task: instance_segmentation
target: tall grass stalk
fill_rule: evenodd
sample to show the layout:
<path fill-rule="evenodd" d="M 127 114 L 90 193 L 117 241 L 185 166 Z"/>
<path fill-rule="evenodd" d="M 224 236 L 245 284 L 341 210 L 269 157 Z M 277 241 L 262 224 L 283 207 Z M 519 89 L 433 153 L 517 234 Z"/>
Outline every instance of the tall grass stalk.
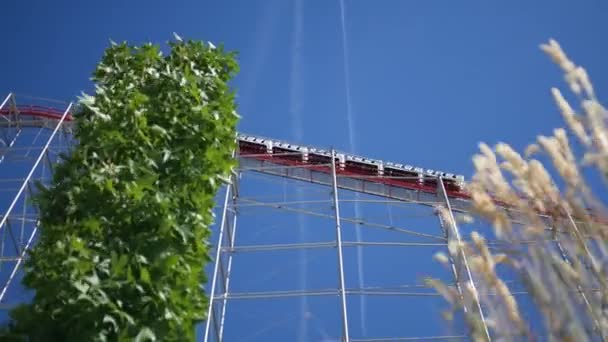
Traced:
<path fill-rule="evenodd" d="M 556 41 L 551 40 L 540 47 L 562 71 L 573 100 L 569 102 L 558 88 L 551 88 L 552 96 L 565 122 L 565 128 L 556 128 L 551 136 L 541 136 L 521 154 L 507 144 L 499 143 L 492 148 L 484 143 L 479 144 L 480 152 L 473 157 L 475 173 L 468 187 L 474 203 L 474 214 L 491 224 L 496 240 L 491 244 L 479 233 L 473 232 L 467 242 L 458 244 L 450 243 L 449 256 L 440 254 L 435 258 L 445 264 L 464 252 L 470 265 L 487 328 L 493 340 L 544 340 L 577 341 L 605 340 L 608 336 L 608 229 L 604 205 L 593 193 L 590 178 L 583 175 L 596 170 L 605 181 L 608 174 L 608 111 L 598 100 L 587 72 L 568 57 Z M 466 294 L 472 286 L 464 286 L 461 291 L 435 280 L 430 283 L 453 305 L 448 317 L 456 310 L 465 309 L 465 322 L 476 341 L 487 339 L 479 312 L 471 309 L 474 305 Z M 520 282 L 532 300 L 541 322 L 531 322 L 529 313 L 522 309 L 514 290 L 508 286 L 510 281 Z M 447 215 L 443 215 L 448 225 L 457 225 Z M 507 279 L 504 273 L 515 275 L 515 279 Z"/>

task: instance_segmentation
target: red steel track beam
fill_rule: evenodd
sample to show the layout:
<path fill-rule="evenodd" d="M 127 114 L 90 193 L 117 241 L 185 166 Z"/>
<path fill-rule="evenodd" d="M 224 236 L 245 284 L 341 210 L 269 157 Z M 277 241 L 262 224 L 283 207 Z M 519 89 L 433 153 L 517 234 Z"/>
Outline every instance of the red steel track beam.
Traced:
<path fill-rule="evenodd" d="M 60 120 L 64 112 L 58 109 L 50 107 L 39 106 L 33 105 L 17 105 L 17 111 L 22 115 L 44 118 Z M 0 110 L 0 114 L 5 116 L 10 114 L 9 108 Z M 64 121 L 73 121 L 73 116 L 69 113 L 66 117 Z"/>
<path fill-rule="evenodd" d="M 399 180 L 381 176 L 373 177 L 344 170 L 337 170 L 337 175 L 348 177 L 355 179 L 365 176 L 366 180 L 376 183 L 379 183 L 401 188 L 428 193 L 436 193 L 437 189 L 435 187 L 422 184 L 408 183 Z M 281 158 L 280 155 L 262 155 L 264 154 L 249 155 L 243 154 L 244 157 L 270 161 L 276 164 L 290 166 L 302 166 L 316 171 L 330 174 L 332 169 L 328 166 L 314 166 L 307 163 L 289 158 Z M 60 120 L 63 113 L 64 112 L 56 108 L 34 105 L 18 105 L 17 109 L 20 115 L 50 119 Z M 471 200 L 471 196 L 465 191 L 460 191 L 448 190 L 447 194 L 449 198 L 455 198 L 463 200 Z M 10 109 L 1 109 L 0 115 L 6 116 L 10 114 Z M 497 205 L 507 208 L 511 206 L 496 200 Z M 69 122 L 74 120 L 70 112 L 64 120 Z M 602 220 L 599 222 L 608 223 L 608 220 Z"/>

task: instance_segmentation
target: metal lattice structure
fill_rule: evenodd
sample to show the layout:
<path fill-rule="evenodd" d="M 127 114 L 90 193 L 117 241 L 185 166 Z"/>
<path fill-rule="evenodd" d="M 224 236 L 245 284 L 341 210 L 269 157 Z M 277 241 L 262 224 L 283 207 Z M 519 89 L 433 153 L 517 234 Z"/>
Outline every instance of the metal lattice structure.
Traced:
<path fill-rule="evenodd" d="M 407 282 L 399 281 L 399 277 L 382 276 L 372 281 L 372 286 L 352 280 L 353 274 L 367 271 L 355 263 L 354 250 L 359 252 L 363 249 L 390 249 L 392 262 L 405 258 L 415 249 L 426 249 L 423 257 L 432 262 L 433 253 L 446 248 L 448 241 L 462 239 L 457 225 L 444 225 L 437 214 L 437 207 L 446 207 L 451 214 L 469 211 L 470 202 L 466 194 L 456 190 L 439 175 L 426 182 L 417 175 L 410 177 L 366 175 L 331 162 L 310 164 L 292 157 L 298 152 L 275 151 L 272 155 L 242 150 L 246 136 L 241 136 L 240 166 L 224 195 L 215 254 L 213 271 L 209 290 L 213 299 L 208 314 L 203 341 L 234 340 L 257 333 L 233 334 L 239 330 L 230 319 L 231 305 L 236 312 L 246 306 L 266 305 L 271 301 L 288 301 L 294 298 L 299 299 L 299 308 L 285 308 L 277 312 L 300 311 L 301 319 L 311 319 L 312 313 L 303 306 L 301 298 L 321 298 L 336 311 L 332 317 L 323 318 L 327 322 L 334 322 L 333 331 L 322 338 L 337 338 L 350 341 L 423 339 L 468 339 L 461 325 L 439 335 L 441 320 L 435 320 L 429 329 L 401 328 L 401 333 L 391 332 L 368 334 L 360 329 L 354 329 L 353 324 L 360 327 L 369 318 L 357 315 L 351 304 L 361 306 L 364 298 L 371 302 L 376 298 L 390 298 L 397 301 L 394 314 L 385 308 L 386 315 L 381 318 L 385 323 L 392 316 L 396 324 L 408 315 L 422 314 L 429 320 L 438 319 L 439 305 L 423 314 L 420 299 L 427 300 L 431 298 L 437 304 L 442 300 L 419 279 L 409 278 Z M 274 262 L 281 264 L 282 253 L 304 253 L 306 263 L 316 253 L 337 271 L 332 272 L 324 269 L 317 273 L 326 279 L 327 287 L 311 286 L 305 283 L 298 287 L 286 285 L 284 290 L 269 280 L 257 288 L 247 286 L 246 274 L 257 267 L 260 272 Z M 400 223 L 386 222 L 372 218 L 349 216 L 371 206 L 379 206 L 407 213 Z M 453 263 L 453 269 L 440 277 L 446 280 L 451 277 L 456 286 L 474 282 L 466 258 L 462 254 Z M 286 214 L 285 231 L 291 226 L 291 233 L 267 234 L 266 238 L 255 238 L 269 223 L 259 218 L 263 211 L 268 211 L 272 222 L 283 222 L 279 215 Z M 257 336 L 261 340 L 290 340 L 290 331 Z M 244 260 L 253 254 L 265 255 L 269 263 Z M 359 229 L 372 229 L 375 233 L 367 234 L 372 241 L 360 238 Z M 301 229 L 314 231 L 298 235 L 293 223 L 298 221 Z M 408 299 L 414 299 L 413 310 L 398 310 L 408 305 Z M 320 151 L 334 158 L 339 160 L 337 151 Z M 416 215 L 421 224 L 431 226 L 414 227 Z M 267 317 L 266 321 L 281 321 L 281 317 Z M 417 330 L 429 330 L 432 334 L 416 333 Z M 265 185 L 253 184 L 259 181 L 270 183 Z M 367 212 L 375 212 L 378 208 L 368 208 Z M 283 275 L 295 279 L 298 274 Z M 304 216 L 309 220 L 306 224 L 301 223 Z M 290 283 L 294 282 L 282 278 L 281 282 Z M 320 305 L 319 312 L 326 310 Z M 329 287 L 333 280 L 336 286 Z M 262 321 L 256 326 L 265 326 Z M 415 335 L 407 335 L 408 330 Z M 258 138 L 263 142 L 269 139 Z"/>
<path fill-rule="evenodd" d="M 51 109 L 56 108 L 58 102 L 40 99 L 26 98 L 29 104 L 25 106 L 18 105 L 16 96 L 10 93 L 0 104 L 0 237 L 0 303 L 3 309 L 3 317 L 6 317 L 6 309 L 27 300 L 32 295 L 25 292 L 20 285 L 21 274 L 19 270 L 27 249 L 35 242 L 38 225 L 36 207 L 29 202 L 30 196 L 37 191 L 36 182 L 47 184 L 52 175 L 53 165 L 61 153 L 67 151 L 71 137 L 71 117 L 69 113 L 73 104 L 66 104 L 63 110 Z"/>
<path fill-rule="evenodd" d="M 212 262 L 208 268 L 209 280 L 205 290 L 211 297 L 207 320 L 200 328 L 200 339 L 204 341 L 310 341 L 334 341 L 468 340 L 462 316 L 456 316 L 453 325 L 447 325 L 438 313 L 446 306 L 444 300 L 424 283 L 424 277 L 430 276 L 441 279 L 459 289 L 466 286 L 474 291 L 460 291 L 467 301 L 477 304 L 480 293 L 465 253 L 452 256 L 450 269 L 441 268 L 432 258 L 435 253 L 446 250 L 449 242 L 465 240 L 473 229 L 492 233 L 477 223 L 457 223 L 456 216 L 470 211 L 472 202 L 455 175 L 347 155 L 340 152 L 286 144 L 262 138 L 239 135 L 238 166 L 218 201 L 217 223 L 214 229 Z M 59 153 L 68 151 L 72 126 L 71 103 L 59 110 L 39 105 L 18 105 L 16 96 L 9 94 L 0 106 L 0 249 L 0 303 L 5 310 L 30 298 L 19 285 L 19 271 L 26 250 L 36 242 L 37 211 L 27 200 L 35 190 L 34 181 L 48 182 Z M 530 320 L 535 314 L 526 292 L 514 283 L 511 291 L 521 296 L 520 305 L 530 304 Z M 485 309 L 478 304 L 474 308 L 481 317 L 488 338 Z M 518 222 L 518 214 L 505 207 L 514 222 Z M 447 211 L 448 217 L 437 215 L 440 207 Z"/>

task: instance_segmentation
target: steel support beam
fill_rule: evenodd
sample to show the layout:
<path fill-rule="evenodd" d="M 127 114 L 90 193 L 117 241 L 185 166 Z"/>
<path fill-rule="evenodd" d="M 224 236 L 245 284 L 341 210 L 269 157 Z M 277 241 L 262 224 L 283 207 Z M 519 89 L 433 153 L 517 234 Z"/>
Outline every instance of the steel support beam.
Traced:
<path fill-rule="evenodd" d="M 426 191 L 387 184 L 375 181 L 383 177 L 364 177 L 340 174 L 337 178 L 337 187 L 355 192 L 378 196 L 390 199 L 427 206 L 434 206 L 438 202 L 444 202 L 443 198 L 435 191 Z M 285 165 L 280 163 L 249 155 L 238 155 L 241 170 L 247 170 L 262 174 L 272 175 L 331 187 L 333 182 L 330 168 L 321 169 L 317 167 Z M 452 212 L 470 212 L 472 203 L 470 198 L 453 197 L 449 195 Z M 526 214 L 514 208 L 500 205 L 503 210 L 508 213 L 513 223 L 526 223 Z M 551 217 L 543 214 L 538 215 L 547 227 L 551 226 Z"/>
<path fill-rule="evenodd" d="M 593 319 L 595 328 L 597 331 L 601 340 L 602 341 L 606 341 L 601 325 L 585 292 L 585 289 L 578 282 L 576 286 L 578 292 L 579 292 L 587 310 Z M 567 264 L 572 265 L 569 257 L 566 251 L 563 247 L 561 242 L 558 240 L 556 240 L 556 246 L 562 257 Z"/>
<path fill-rule="evenodd" d="M 61 128 L 69 112 L 72 107 L 72 103 L 70 103 L 58 122 L 41 151 L 17 193 L 10 204 L 7 210 L 0 220 L 0 229 L 9 229 L 9 233 L 13 239 L 13 242 L 17 245 L 10 226 L 9 220 L 16 205 L 21 197 L 25 195 L 26 189 L 29 189 L 30 182 L 34 174 L 41 162 L 58 132 Z M 9 287 L 19 268 L 27 251 L 29 248 L 37 232 L 38 226 L 38 221 L 34 227 L 23 249 L 16 246 L 16 253 L 19 257 L 11 272 L 7 281 L 0 292 L 0 302 L 4 299 Z M 25 200 L 23 205 L 26 205 Z"/>
<path fill-rule="evenodd" d="M 461 288 L 465 284 L 469 286 L 473 296 L 472 301 L 482 323 L 485 338 L 489 341 L 491 341 L 490 335 L 486 321 L 480 301 L 479 295 L 469 264 L 467 256 L 462 248 L 458 248 L 457 255 L 453 256 L 453 261 L 460 279 L 455 279 Z M 445 208 L 447 210 L 449 223 L 447 221 L 448 231 L 448 244 L 452 241 L 456 241 L 460 247 L 463 243 L 459 229 L 455 219 L 450 201 L 442 178 L 438 177 L 438 196 L 442 198 L 444 202 Z M 466 284 L 460 276 L 460 268 L 463 267 L 466 275 Z M 464 289 L 462 289 L 463 293 L 464 295 Z"/>
<path fill-rule="evenodd" d="M 16 106 L 14 94 L 10 93 L 0 105 L 0 111 L 8 104 L 9 108 L 9 115 L 7 115 L 6 122 L 7 124 L 5 133 L 4 138 L 0 138 L 0 141 L 3 143 L 1 147 L 8 153 L 15 143 L 21 132 L 21 130 L 17 129 L 14 135 L 11 135 L 12 123 L 19 127 L 18 118 L 18 111 L 16 108 Z M 2 154 L 0 157 L 0 163 L 2 163 L 5 159 L 6 154 Z"/>
<path fill-rule="evenodd" d="M 331 169 L 333 190 L 332 190 L 334 209 L 335 216 L 336 234 L 337 246 L 338 262 L 339 284 L 339 291 L 341 303 L 342 320 L 343 330 L 343 341 L 348 342 L 350 341 L 349 333 L 348 318 L 345 281 L 344 278 L 344 274 L 343 251 L 339 208 L 338 191 L 336 171 L 335 163 L 334 161 L 336 156 L 333 148 L 331 152 L 332 158 Z"/>
<path fill-rule="evenodd" d="M 222 246 L 227 223 L 228 206 L 232 187 L 228 184 L 226 187 L 221 221 L 218 234 L 218 238 L 216 246 L 216 253 L 214 263 L 214 267 L 209 298 L 210 297 L 204 335 L 204 342 L 210 341 L 210 335 L 212 320 L 216 325 L 217 323 L 214 313 L 214 309 L 216 293 L 216 289 L 220 267 Z M 219 342 L 220 339 L 219 332 L 216 327 L 216 336 Z M 232 176 L 230 182 L 234 181 Z"/>
<path fill-rule="evenodd" d="M 460 273 L 456 266 L 454 259 L 450 253 L 448 253 L 448 258 L 457 290 L 462 301 L 464 301 L 464 294 L 461 286 Z M 437 213 L 444 236 L 448 239 L 450 235 L 446 226 L 450 224 L 445 222 L 441 215 Z M 466 316 L 468 312 L 467 306 L 463 306 L 463 310 Z"/>
<path fill-rule="evenodd" d="M 232 269 L 233 253 L 228 253 L 228 257 L 227 268 L 224 280 L 224 295 L 221 315 L 220 318 L 220 328 L 219 335 L 221 340 L 223 339 L 223 335 L 226 313 L 226 308 L 229 294 L 231 274 Z M 233 250 L 235 248 L 235 244 L 237 221 L 237 215 L 236 211 L 229 208 L 224 209 L 232 216 L 232 223 L 228 229 L 227 234 L 229 241 L 229 250 Z M 238 194 L 237 187 L 238 181 L 238 175 L 233 178 L 231 184 L 231 193 L 233 208 L 235 203 L 236 205 Z"/>
<path fill-rule="evenodd" d="M 569 211 L 567 211 L 567 215 L 568 221 L 573 230 L 572 236 L 579 241 L 579 243 L 583 245 L 585 253 L 588 259 L 588 262 L 592 263 L 592 267 L 597 268 L 599 267 L 594 264 L 594 259 L 586 243 L 586 239 L 581 232 L 576 222 Z M 586 307 L 594 321 L 595 327 L 600 337 L 601 341 L 606 341 L 606 334 L 600 321 L 596 314 L 581 285 L 577 283 L 577 288 L 580 292 L 581 296 Z M 559 241 L 557 241 L 557 246 L 565 261 L 569 264 L 571 264 L 570 259 Z M 598 279 L 598 285 L 605 290 L 605 279 Z"/>

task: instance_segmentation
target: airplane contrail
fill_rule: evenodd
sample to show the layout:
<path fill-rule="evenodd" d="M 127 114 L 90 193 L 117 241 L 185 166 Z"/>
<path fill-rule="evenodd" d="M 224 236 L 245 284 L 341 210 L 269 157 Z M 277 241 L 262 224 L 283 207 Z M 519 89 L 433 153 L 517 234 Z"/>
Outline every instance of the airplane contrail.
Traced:
<path fill-rule="evenodd" d="M 346 107 L 349 147 L 350 151 L 354 153 L 356 150 L 356 144 L 355 129 L 351 98 L 350 77 L 348 54 L 348 44 L 346 26 L 344 0 L 339 0 L 341 19 L 341 28 L 343 47 L 343 55 L 344 75 L 346 98 Z M 361 289 L 364 284 L 363 259 L 363 251 L 362 246 L 357 246 L 358 284 Z M 363 336 L 366 336 L 366 296 L 360 296 L 360 317 Z M 356 238 L 357 242 L 362 242 L 362 233 L 360 225 L 355 225 Z M 361 212 L 360 203 L 356 200 L 354 207 L 356 217 L 361 219 Z M 354 199 L 359 200 L 359 194 L 357 192 Z"/>
<path fill-rule="evenodd" d="M 292 127 L 292 132 L 296 141 L 300 142 L 303 137 L 303 130 L 301 116 L 301 109 L 302 105 L 301 101 L 302 85 L 302 64 L 301 45 L 303 29 L 302 6 L 301 0 L 295 0 L 294 9 L 294 27 L 292 45 L 290 79 L 290 111 Z"/>
<path fill-rule="evenodd" d="M 295 0 L 294 7 L 294 23 L 291 52 L 290 87 L 289 92 L 290 100 L 289 111 L 293 138 L 298 142 L 302 141 L 303 135 L 303 129 L 301 116 L 302 102 L 301 98 L 302 94 L 302 63 L 301 44 L 303 32 L 302 0 Z M 303 342 L 308 341 L 308 321 L 305 317 L 305 313 L 309 311 L 307 297 L 303 295 L 300 299 L 300 311 L 302 315 L 299 322 L 298 333 L 298 341 Z M 300 266 L 299 269 L 299 283 L 301 291 L 306 289 L 308 275 L 306 261 L 308 252 L 304 249 L 299 251 Z M 302 214 L 297 214 L 298 233 L 300 241 L 306 241 L 306 224 L 305 219 Z M 296 200 L 300 200 L 302 196 L 301 190 L 296 187 Z"/>
<path fill-rule="evenodd" d="M 244 110 L 248 110 L 252 98 L 255 98 L 256 83 L 258 84 L 260 72 L 262 71 L 265 62 L 269 51 L 272 39 L 272 33 L 279 17 L 278 13 L 280 9 L 273 5 L 266 4 L 263 9 L 261 19 L 257 21 L 255 29 L 256 33 L 254 39 L 256 47 L 254 50 L 254 54 L 251 65 L 247 72 L 244 70 L 242 90 L 238 93 L 245 97 L 239 99 L 240 108 Z"/>

